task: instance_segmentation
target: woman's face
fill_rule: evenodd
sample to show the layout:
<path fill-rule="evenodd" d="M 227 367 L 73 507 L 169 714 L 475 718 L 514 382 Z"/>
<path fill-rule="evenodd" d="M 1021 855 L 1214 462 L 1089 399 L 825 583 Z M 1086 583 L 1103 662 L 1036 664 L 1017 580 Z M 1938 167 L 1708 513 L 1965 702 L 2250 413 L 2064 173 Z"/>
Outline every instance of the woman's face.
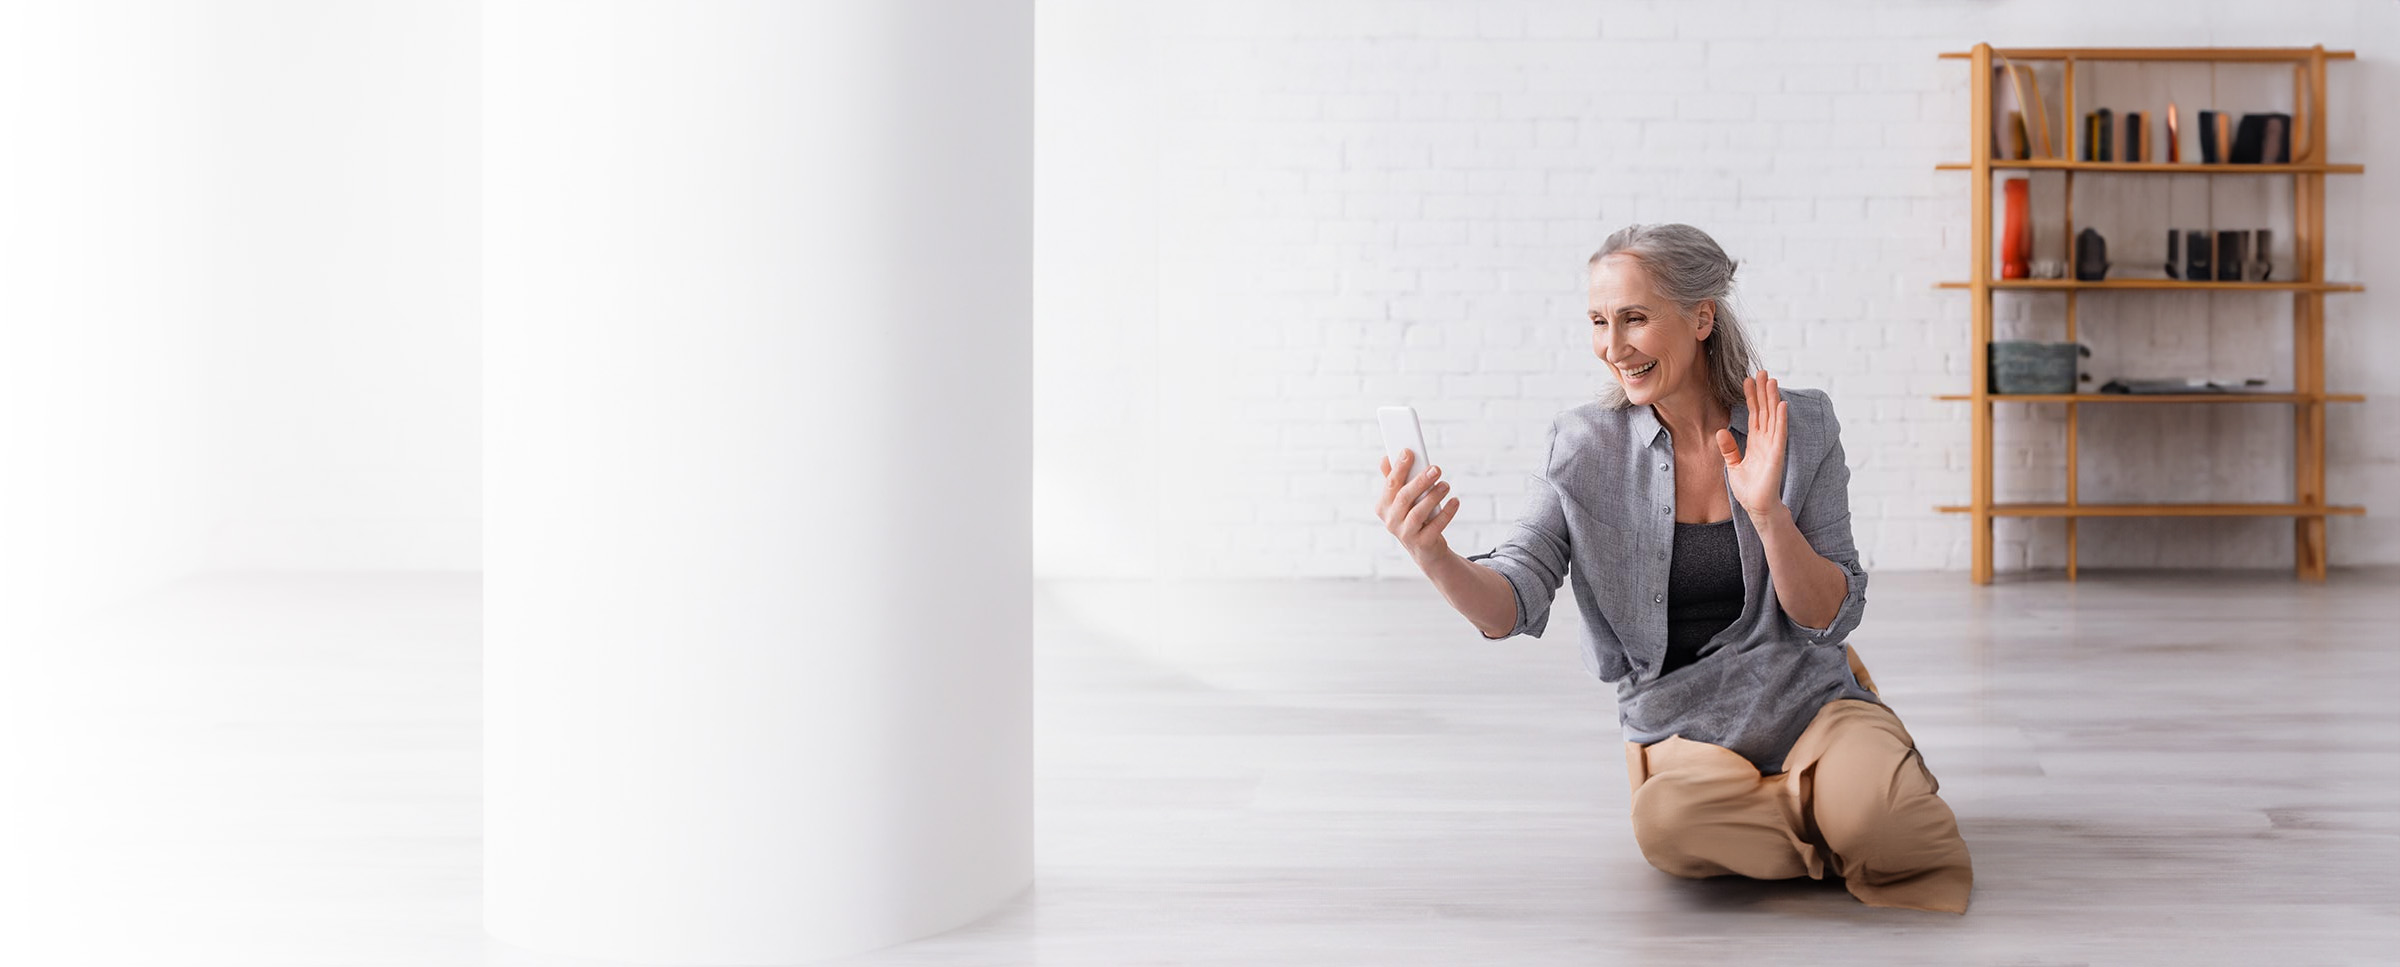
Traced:
<path fill-rule="evenodd" d="M 1588 304 L 1595 355 L 1606 363 L 1632 403 L 1647 404 L 1706 383 L 1701 342 L 1713 329 L 1713 305 L 1701 302 L 1695 316 L 1686 317 L 1672 301 L 1662 298 L 1652 289 L 1646 268 L 1636 258 L 1614 253 L 1592 267 Z"/>

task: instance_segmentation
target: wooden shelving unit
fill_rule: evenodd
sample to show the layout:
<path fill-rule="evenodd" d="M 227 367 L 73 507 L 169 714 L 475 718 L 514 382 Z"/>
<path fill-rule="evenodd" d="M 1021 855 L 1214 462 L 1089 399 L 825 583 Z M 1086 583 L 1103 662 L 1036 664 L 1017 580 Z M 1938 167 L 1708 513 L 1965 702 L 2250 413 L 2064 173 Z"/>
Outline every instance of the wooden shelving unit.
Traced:
<path fill-rule="evenodd" d="M 2085 517 L 2291 517 L 2295 525 L 2295 572 L 2300 579 L 2323 580 L 2326 568 L 2325 521 L 2328 516 L 2364 514 L 2363 506 L 2329 506 L 2325 500 L 2325 404 L 2363 401 L 2363 395 L 2327 393 L 2324 384 L 2324 297 L 2330 293 L 2362 291 L 2361 285 L 2324 279 L 2324 176 L 2363 173 L 2363 165 L 2327 161 L 2326 63 L 2354 59 L 2354 52 L 2307 48 L 2073 48 L 2003 49 L 1978 43 L 1971 51 L 1940 54 L 1943 59 L 1966 59 L 1973 65 L 1971 162 L 1939 164 L 1936 169 L 1971 172 L 1973 221 L 1971 279 L 1938 284 L 1972 292 L 1972 392 L 1936 398 L 1969 402 L 1973 409 L 1973 493 L 1968 504 L 1937 506 L 1936 510 L 1972 516 L 1972 580 L 1979 585 L 1992 581 L 1993 521 L 1999 517 L 2057 517 L 2066 520 L 2066 577 L 2077 578 L 2076 520 Z M 2062 172 L 2067 180 L 2066 234 L 2073 249 L 2073 177 L 2079 172 L 2123 174 L 2289 175 L 2295 188 L 2294 280 L 2267 282 L 2202 282 L 2167 279 L 2004 279 L 1995 277 L 1992 247 L 1993 174 L 2021 170 Z M 2066 341 L 2075 342 L 2078 293 L 2095 290 L 2288 291 L 2293 294 L 2294 392 L 2265 394 L 1996 394 L 1989 387 L 1987 361 L 1993 332 L 1993 292 L 2005 290 L 2048 290 L 2064 292 Z M 2290 64 L 2294 82 L 2293 161 L 2287 164 L 2223 164 L 2078 161 L 2074 74 L 2078 63 L 2113 61 Z M 2295 497 L 2291 502 L 2231 503 L 2086 504 L 2077 497 L 2078 408 L 2085 404 L 2147 404 L 2246 403 L 2290 405 L 2295 412 Z M 2066 500 L 2062 503 L 2002 503 L 1993 498 L 1993 403 L 2063 404 L 2066 418 Z M 2067 158 L 2017 160 L 1992 158 L 1993 66 L 1997 55 L 2015 63 L 2062 61 Z"/>

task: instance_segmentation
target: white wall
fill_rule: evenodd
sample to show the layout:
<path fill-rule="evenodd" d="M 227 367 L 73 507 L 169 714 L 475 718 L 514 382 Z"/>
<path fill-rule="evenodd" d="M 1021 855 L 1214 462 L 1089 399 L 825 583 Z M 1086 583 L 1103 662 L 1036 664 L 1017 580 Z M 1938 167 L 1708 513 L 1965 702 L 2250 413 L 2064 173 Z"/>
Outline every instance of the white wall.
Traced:
<path fill-rule="evenodd" d="M 479 555 L 477 45 L 474 3 L 99 3 L 19 5 L 0 35 L 0 121 L 12 135 L 0 175 L 0 457 L 0 622 L 55 618 L 202 568 L 471 568 Z"/>
<path fill-rule="evenodd" d="M 0 311 L 0 628 L 11 630 L 78 610 L 194 567 L 203 555 L 205 500 L 192 485 L 204 463 L 205 419 L 194 404 L 201 394 L 205 318 L 195 306 L 206 280 L 199 261 L 208 243 L 201 161 L 206 152 L 206 99 L 182 81 L 201 71 L 205 56 L 190 40 L 207 20 L 207 11 L 159 5 L 144 10 L 96 5 L 24 5 L 0 34 L 0 128 L 10 132 L 11 147 L 0 158 Z"/>
<path fill-rule="evenodd" d="M 480 104 L 478 4 L 465 0 L 435 2 L 221 3 L 192 42 L 205 49 L 206 214 L 213 238 L 206 249 L 208 472 L 213 498 L 207 565 L 230 568 L 476 569 L 480 553 Z"/>
<path fill-rule="evenodd" d="M 1969 176 L 1933 166 L 1967 158 L 1967 67 L 1935 56 L 1985 40 L 2000 45 L 2291 45 L 2357 49 L 2360 59 L 2330 67 L 2333 158 L 2366 163 L 2368 174 L 2329 179 L 2329 266 L 2369 289 L 2328 299 L 2328 388 L 2370 396 L 2330 408 L 2328 494 L 2371 513 L 2330 523 L 2333 564 L 2400 561 L 2400 445 L 2389 432 L 2400 374 L 2373 364 L 2400 349 L 2392 327 L 2394 228 L 2358 212 L 2395 209 L 2400 133 L 2365 95 L 2393 87 L 2400 21 L 2391 2 L 2268 5 L 2229 3 L 1227 3 L 1159 9 L 1148 23 L 1082 0 L 1043 5 L 1040 113 L 1038 557 L 1043 575 L 1415 575 L 1371 512 L 1378 444 L 1371 408 L 1390 401 L 1416 404 L 1464 506 L 1448 536 L 1463 553 L 1489 547 L 1519 505 L 1549 417 L 1604 379 L 1580 318 L 1582 261 L 1610 230 L 1635 221 L 1686 221 L 1710 230 L 1742 264 L 1739 295 L 1769 368 L 1789 385 L 1827 387 L 1844 417 L 1859 541 L 1869 567 L 1966 569 L 1968 519 L 1931 510 L 1969 498 L 1968 406 L 1931 397 L 1968 390 L 1968 295 L 1932 286 L 1966 276 Z M 2290 408 L 2246 405 L 2181 409 L 2084 407 L 2084 499 L 2289 499 Z M 2080 336 L 2114 358 L 2094 360 L 2096 377 L 2252 370 L 2289 382 L 2288 297 L 2086 296 Z M 2289 567 L 2289 520 L 2135 520 L 2083 522 L 2083 564 Z M 2002 500 L 2063 494 L 2062 415 L 2009 405 L 1998 409 Z M 2176 186 L 2176 219 L 2274 218 L 2288 248 L 2288 210 L 2254 187 Z M 1998 568 L 2058 567 L 2064 556 L 2060 521 L 1999 521 Z M 2058 304 L 2004 294 L 1998 336 L 2059 339 Z M 2157 260 L 2164 226 L 2147 214 L 2104 230 L 2119 261 Z M 2149 199 L 2122 187 L 2078 198 L 2079 226 Z M 2222 98 L 2244 83 L 2220 73 Z"/>

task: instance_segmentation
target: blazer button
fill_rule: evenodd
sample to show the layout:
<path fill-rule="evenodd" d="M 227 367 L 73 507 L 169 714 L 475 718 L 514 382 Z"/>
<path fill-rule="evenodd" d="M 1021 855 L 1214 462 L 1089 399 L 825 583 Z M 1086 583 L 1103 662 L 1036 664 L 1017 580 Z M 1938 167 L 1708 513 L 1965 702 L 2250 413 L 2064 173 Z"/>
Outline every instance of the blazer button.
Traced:
<path fill-rule="evenodd" d="M 1654 594 L 1654 603 L 1663 602 L 1663 594 Z"/>

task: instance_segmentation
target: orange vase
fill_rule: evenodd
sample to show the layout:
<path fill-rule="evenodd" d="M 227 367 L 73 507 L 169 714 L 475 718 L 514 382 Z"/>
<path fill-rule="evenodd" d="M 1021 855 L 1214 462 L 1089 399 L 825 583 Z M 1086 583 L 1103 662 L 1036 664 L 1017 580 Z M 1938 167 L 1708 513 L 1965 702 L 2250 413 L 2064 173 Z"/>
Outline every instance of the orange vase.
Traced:
<path fill-rule="evenodd" d="M 2001 260 L 2001 278 L 2020 279 L 2029 277 L 2030 234 L 2029 229 L 2029 179 L 2017 178 L 2004 181 L 2005 197 Z"/>

